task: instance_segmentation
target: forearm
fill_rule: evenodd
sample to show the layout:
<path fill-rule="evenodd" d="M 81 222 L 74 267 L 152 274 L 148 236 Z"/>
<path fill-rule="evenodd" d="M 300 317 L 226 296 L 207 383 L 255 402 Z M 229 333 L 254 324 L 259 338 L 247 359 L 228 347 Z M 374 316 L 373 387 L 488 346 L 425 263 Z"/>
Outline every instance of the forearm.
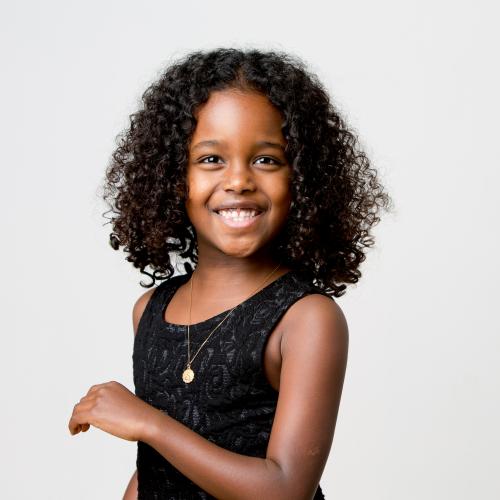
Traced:
<path fill-rule="evenodd" d="M 132 476 L 129 482 L 123 497 L 123 500 L 137 500 L 138 494 L 137 488 L 138 484 L 137 477 L 137 469 Z"/>
<path fill-rule="evenodd" d="M 270 459 L 247 456 L 230 451 L 213 443 L 166 414 L 158 410 L 148 423 L 142 440 L 155 449 L 183 474 L 210 494 L 220 499 L 242 500 L 260 498 L 286 499 L 294 498 L 290 494 L 291 489 L 279 464 Z"/>

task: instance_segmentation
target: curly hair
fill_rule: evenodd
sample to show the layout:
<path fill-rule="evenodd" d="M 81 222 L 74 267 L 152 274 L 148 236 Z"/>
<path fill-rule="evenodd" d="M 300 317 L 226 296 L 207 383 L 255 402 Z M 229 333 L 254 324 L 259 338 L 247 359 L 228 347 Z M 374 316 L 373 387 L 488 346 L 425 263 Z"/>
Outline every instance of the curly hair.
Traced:
<path fill-rule="evenodd" d="M 356 136 L 332 104 L 328 93 L 316 75 L 312 74 L 301 60 L 287 53 L 251 49 L 220 48 L 209 51 L 195 51 L 170 65 L 157 81 L 149 86 L 143 94 L 140 109 L 130 116 L 130 126 L 117 137 L 117 145 L 106 171 L 103 196 L 110 208 L 112 228 L 110 244 L 116 251 L 122 245 L 129 261 L 144 274 L 152 277 L 152 282 L 142 287 L 152 287 L 157 279 L 169 279 L 174 273 L 175 258 L 184 258 L 187 272 L 198 262 L 196 234 L 183 206 L 187 195 L 186 178 L 189 142 L 196 126 L 195 113 L 214 91 L 232 88 L 262 93 L 283 114 L 282 131 L 287 143 L 285 154 L 292 168 L 291 194 L 292 200 L 289 216 L 273 247 L 281 262 L 303 273 L 326 293 L 338 297 L 345 293 L 346 284 L 356 283 L 361 276 L 360 265 L 365 259 L 365 250 L 375 243 L 370 229 L 379 222 L 380 208 L 389 209 L 391 199 L 379 182 L 377 173 L 360 147 Z M 145 270 L 149 265 L 153 273 Z"/>

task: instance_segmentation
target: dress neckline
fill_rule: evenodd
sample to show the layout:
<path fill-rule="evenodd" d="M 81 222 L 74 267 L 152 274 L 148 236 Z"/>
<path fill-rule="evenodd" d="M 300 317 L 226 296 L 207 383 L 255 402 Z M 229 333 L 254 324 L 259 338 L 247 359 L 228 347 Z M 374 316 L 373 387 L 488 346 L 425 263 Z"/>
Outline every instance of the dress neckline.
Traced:
<path fill-rule="evenodd" d="M 177 276 L 178 282 L 170 288 L 162 304 L 160 312 L 160 322 L 165 326 L 174 329 L 183 330 L 187 328 L 187 324 L 173 323 L 165 320 L 165 314 L 167 307 L 178 288 L 189 281 L 192 273 L 188 273 L 186 274 Z M 293 271 L 292 269 L 269 283 L 251 296 L 235 306 L 235 312 L 243 306 L 258 298 L 263 294 L 267 292 L 278 284 L 287 279 L 292 275 Z M 223 311 L 214 316 L 190 325 L 190 329 L 196 330 L 199 328 L 204 329 L 202 328 L 212 323 L 223 319 L 225 315 L 227 315 L 232 308 Z"/>

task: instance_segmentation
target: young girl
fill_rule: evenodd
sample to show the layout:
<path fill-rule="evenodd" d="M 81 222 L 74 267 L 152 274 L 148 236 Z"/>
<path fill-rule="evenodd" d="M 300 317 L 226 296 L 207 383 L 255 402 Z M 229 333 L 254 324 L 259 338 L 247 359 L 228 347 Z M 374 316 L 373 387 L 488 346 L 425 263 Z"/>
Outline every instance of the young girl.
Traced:
<path fill-rule="evenodd" d="M 135 395 L 116 381 L 94 385 L 74 408 L 69 424 L 71 434 L 88 431 L 90 424 L 124 440 L 138 441 L 136 468 L 125 494 L 125 499 L 299 499 L 324 498 L 319 482 L 331 448 L 347 363 L 348 329 L 344 315 L 333 298 L 343 294 L 347 284 L 358 282 L 366 248 L 374 244 L 370 229 L 379 221 L 378 212 L 390 202 L 365 154 L 359 149 L 357 139 L 335 110 L 323 86 L 301 61 L 282 53 L 253 50 L 221 49 L 192 53 L 171 66 L 143 95 L 143 107 L 133 115 L 108 168 L 104 196 L 113 209 L 111 244 L 117 250 L 121 244 L 133 265 L 155 280 L 164 280 L 141 295 L 133 307 L 134 344 L 133 361 Z M 180 264 L 186 273 L 174 275 Z"/>

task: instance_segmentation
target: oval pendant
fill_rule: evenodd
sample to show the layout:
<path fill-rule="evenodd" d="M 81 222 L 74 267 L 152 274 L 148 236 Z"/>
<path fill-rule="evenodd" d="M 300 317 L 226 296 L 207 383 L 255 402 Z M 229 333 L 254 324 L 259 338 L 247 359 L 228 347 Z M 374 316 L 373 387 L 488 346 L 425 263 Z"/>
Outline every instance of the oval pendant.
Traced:
<path fill-rule="evenodd" d="M 191 383 L 194 378 L 194 373 L 192 369 L 190 368 L 186 368 L 188 369 L 185 369 L 182 375 L 183 381 L 186 383 Z"/>

